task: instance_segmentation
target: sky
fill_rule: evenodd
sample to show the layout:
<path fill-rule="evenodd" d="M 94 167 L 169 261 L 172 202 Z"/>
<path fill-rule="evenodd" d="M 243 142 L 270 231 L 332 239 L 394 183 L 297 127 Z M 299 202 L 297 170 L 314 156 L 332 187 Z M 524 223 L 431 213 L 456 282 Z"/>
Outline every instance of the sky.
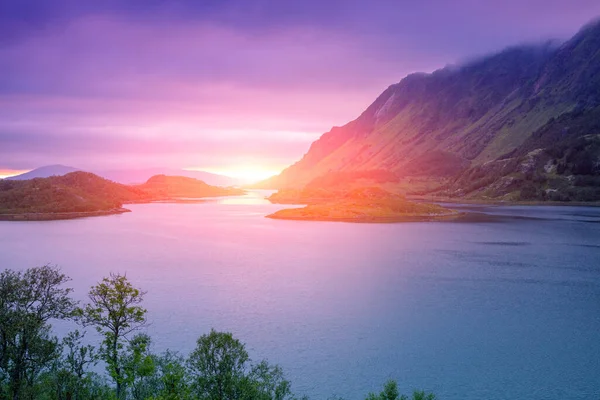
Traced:
<path fill-rule="evenodd" d="M 188 0 L 172 1 L 150 0 L 0 0 L 0 177 L 48 164 L 64 164 L 91 170 L 162 167 L 205 170 L 243 178 L 264 178 L 297 161 L 320 135 L 357 117 L 384 89 L 414 71 L 428 72 L 522 43 L 533 43 L 551 39 L 566 40 L 586 23 L 600 15 L 599 0 L 515 0 L 493 1 L 467 0 L 362 0 Z"/>

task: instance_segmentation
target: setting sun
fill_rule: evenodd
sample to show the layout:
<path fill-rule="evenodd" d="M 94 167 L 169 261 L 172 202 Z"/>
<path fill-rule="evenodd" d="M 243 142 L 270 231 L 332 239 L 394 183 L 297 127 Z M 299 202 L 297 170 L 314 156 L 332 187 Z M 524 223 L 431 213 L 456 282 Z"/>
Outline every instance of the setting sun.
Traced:
<path fill-rule="evenodd" d="M 278 174 L 283 168 L 270 167 L 254 165 L 230 165 L 232 166 L 221 168 L 195 168 L 197 167 L 189 168 L 185 168 L 185 170 L 192 171 L 204 171 L 234 178 L 240 181 L 240 183 L 248 184 L 258 182 Z"/>
<path fill-rule="evenodd" d="M 373 0 L 204 0 L 0 0 L 0 400 L 172 399 L 193 400 L 600 400 L 600 0 L 409 1 Z"/>

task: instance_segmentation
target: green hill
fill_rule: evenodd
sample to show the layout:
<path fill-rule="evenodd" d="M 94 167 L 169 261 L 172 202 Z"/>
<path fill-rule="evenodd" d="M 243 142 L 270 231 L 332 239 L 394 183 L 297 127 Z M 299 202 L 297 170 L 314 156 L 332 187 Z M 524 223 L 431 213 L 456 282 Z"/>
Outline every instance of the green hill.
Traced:
<path fill-rule="evenodd" d="M 37 178 L 29 180 L 0 181 L 0 214 L 43 213 L 90 212 L 111 210 L 120 208 L 124 202 L 149 200 L 149 196 L 141 190 L 112 182 L 86 172 L 73 172 L 62 176 L 54 176 L 46 178 Z"/>
<path fill-rule="evenodd" d="M 30 219 L 52 219 L 53 215 L 58 218 L 67 218 L 83 216 L 87 213 L 105 214 L 123 212 L 122 205 L 128 203 L 135 203 L 177 199 L 182 197 L 195 198 L 244 194 L 241 190 L 211 186 L 201 181 L 192 178 L 180 177 L 170 177 L 162 175 L 152 177 L 144 185 L 130 186 L 117 183 L 105 179 L 91 173 L 77 171 L 61 176 L 53 176 L 46 178 L 38 178 L 27 180 L 0 180 L 0 216 L 35 214 L 41 214 Z"/>
<path fill-rule="evenodd" d="M 301 188 L 319 181 L 325 182 L 340 174 L 360 176 L 374 172 L 380 177 L 383 171 L 396 178 L 394 183 L 405 193 L 436 193 L 457 196 L 484 196 L 497 197 L 512 193 L 509 198 L 534 197 L 542 200 L 541 190 L 551 189 L 549 198 L 564 199 L 572 196 L 562 190 L 586 187 L 585 194 L 578 189 L 574 198 L 598 200 L 597 192 L 589 189 L 595 185 L 595 178 L 568 178 L 572 175 L 595 177 L 600 174 L 599 164 L 600 156 L 592 135 L 600 134 L 595 124 L 600 102 L 600 22 L 585 27 L 571 39 L 560 46 L 546 45 L 515 47 L 459 67 L 447 67 L 429 74 L 412 74 L 387 89 L 355 120 L 342 127 L 335 127 L 313 143 L 303 158 L 277 176 L 262 183 L 265 188 Z M 515 193 L 495 189 L 491 176 L 481 179 L 473 177 L 493 169 L 496 178 L 509 178 L 517 166 L 536 156 L 529 153 L 538 149 L 547 156 L 539 158 L 561 166 L 539 182 L 533 182 L 537 194 L 533 196 L 530 188 L 522 197 L 518 186 Z M 590 168 L 581 169 L 573 164 L 575 154 L 584 154 Z M 568 180 L 554 188 L 550 182 L 557 176 Z M 430 182 L 424 185 L 406 185 L 407 182 Z"/>
<path fill-rule="evenodd" d="M 235 195 L 241 195 L 245 193 L 243 190 L 234 188 L 226 188 L 215 186 L 211 186 L 200 180 L 192 178 L 180 176 L 173 176 L 157 175 L 152 177 L 145 183 L 134 187 L 140 189 L 149 194 L 154 198 L 162 199 L 163 198 L 194 198 L 211 197 Z"/>

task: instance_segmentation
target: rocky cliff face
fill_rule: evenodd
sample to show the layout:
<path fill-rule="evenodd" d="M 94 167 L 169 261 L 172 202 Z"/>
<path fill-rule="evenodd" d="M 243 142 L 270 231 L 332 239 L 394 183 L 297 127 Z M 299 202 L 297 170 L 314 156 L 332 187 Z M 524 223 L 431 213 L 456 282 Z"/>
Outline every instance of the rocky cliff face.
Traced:
<path fill-rule="evenodd" d="M 485 168 L 492 168 L 498 173 L 496 165 L 513 165 L 539 147 L 545 155 L 552 138 L 573 123 L 589 125 L 594 118 L 589 118 L 600 104 L 600 22 L 584 27 L 574 38 L 559 46 L 550 45 L 515 47 L 460 67 L 448 67 L 429 74 L 412 74 L 387 89 L 355 120 L 342 127 L 336 127 L 313 143 L 306 155 L 268 183 L 272 188 L 301 187 L 324 175 L 343 172 L 388 171 L 400 180 L 406 177 L 426 177 L 446 181 L 445 190 L 453 189 L 455 193 L 467 193 L 469 188 L 461 187 L 461 177 L 468 177 Z M 595 134 L 590 125 L 588 130 L 584 125 L 559 138 L 564 146 L 574 145 L 573 136 Z M 567 174 L 569 162 L 555 154 L 552 158 L 557 165 L 564 163 Z M 586 146 L 588 153 L 594 153 L 595 146 Z M 508 174 L 516 171 L 499 168 Z"/>

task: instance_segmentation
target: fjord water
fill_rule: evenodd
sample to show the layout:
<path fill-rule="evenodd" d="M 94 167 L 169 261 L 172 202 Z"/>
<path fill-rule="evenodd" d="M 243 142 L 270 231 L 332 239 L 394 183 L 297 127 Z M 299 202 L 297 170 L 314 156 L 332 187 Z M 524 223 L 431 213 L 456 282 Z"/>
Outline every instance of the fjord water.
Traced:
<path fill-rule="evenodd" d="M 321 400 L 337 394 L 349 400 L 360 399 L 390 378 L 396 378 L 405 393 L 417 387 L 437 393 L 440 399 L 480 400 L 523 399 L 591 399 L 600 396 L 600 209 L 580 207 L 465 207 L 488 217 L 467 223 L 358 224 L 270 220 L 263 216 L 282 207 L 265 202 L 259 191 L 244 197 L 220 199 L 197 204 L 144 204 L 128 206 L 134 212 L 116 216 L 49 222 L 0 222 L 0 257 L 2 267 L 20 269 L 50 263 L 59 265 L 71 277 L 76 297 L 84 300 L 88 288 L 110 272 L 126 272 L 131 281 L 148 291 L 146 298 L 154 352 L 168 348 L 186 353 L 192 349 L 198 336 L 213 329 L 230 331 L 246 343 L 253 359 L 266 358 L 283 367 L 296 392 Z"/>

